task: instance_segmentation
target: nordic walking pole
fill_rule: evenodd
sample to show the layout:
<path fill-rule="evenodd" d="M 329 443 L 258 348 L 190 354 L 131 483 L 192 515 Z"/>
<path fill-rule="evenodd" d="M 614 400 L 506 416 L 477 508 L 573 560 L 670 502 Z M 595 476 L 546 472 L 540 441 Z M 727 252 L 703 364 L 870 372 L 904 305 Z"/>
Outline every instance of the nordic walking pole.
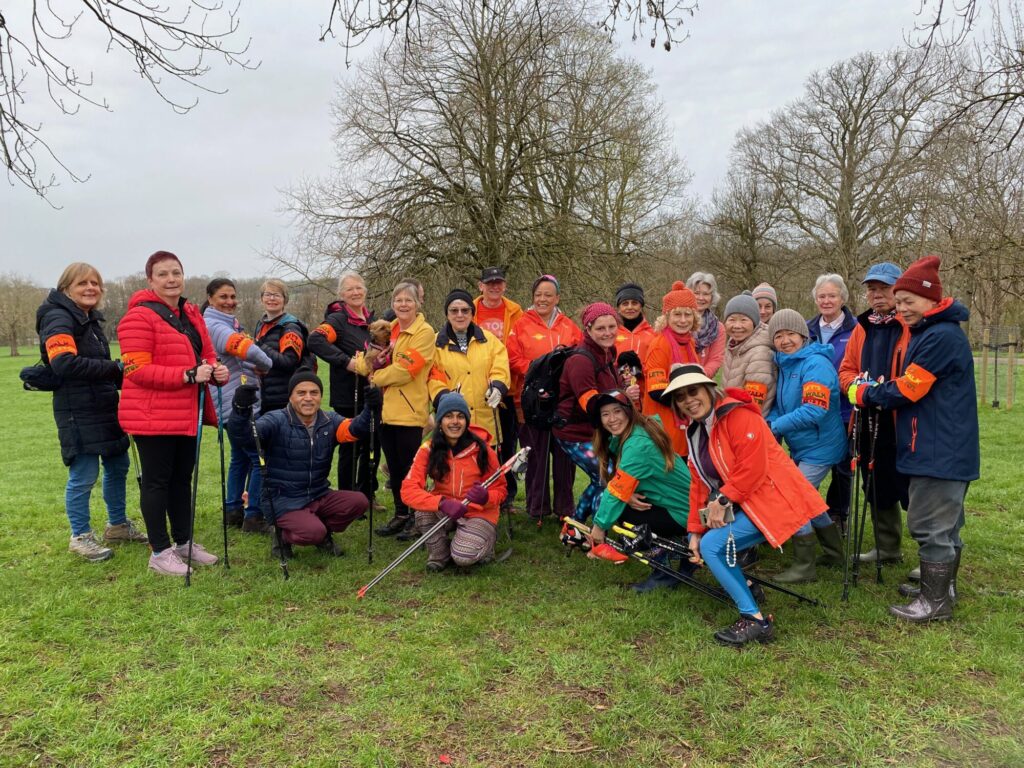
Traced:
<path fill-rule="evenodd" d="M 499 462 L 503 462 L 503 442 L 499 416 L 499 411 L 498 407 L 493 407 L 492 412 L 495 426 L 496 452 Z M 511 511 L 506 515 L 507 521 L 507 530 L 510 541 L 513 539 L 513 532 L 511 516 Z"/>
<path fill-rule="evenodd" d="M 352 460 L 350 483 L 350 490 L 358 490 L 358 477 L 359 447 L 357 443 L 356 445 L 351 446 L 351 462 Z M 358 415 L 360 411 L 359 404 L 359 392 L 360 390 L 358 374 L 354 374 L 353 411 L 353 416 Z"/>
<path fill-rule="evenodd" d="M 218 440 L 220 459 L 220 470 L 222 513 L 222 520 L 224 555 L 224 569 L 230 569 L 228 554 L 228 528 L 226 502 L 226 475 L 225 468 L 223 399 L 222 388 L 217 387 L 217 402 Z"/>
<path fill-rule="evenodd" d="M 198 401 L 199 409 L 193 477 L 189 529 L 189 539 L 185 577 L 185 586 L 190 588 L 191 563 L 197 500 L 199 468 L 201 443 L 206 390 L 206 383 L 200 384 Z"/>
<path fill-rule="evenodd" d="M 367 476 L 370 492 L 368 514 L 368 565 L 373 563 L 373 519 L 377 481 L 377 464 L 375 452 L 375 444 L 376 424 L 375 413 L 371 410 L 370 417 L 369 452 L 367 457 L 368 469 Z M 354 449 L 354 456 L 359 447 Z"/>
<path fill-rule="evenodd" d="M 140 503 L 141 505 L 142 482 L 141 466 L 135 441 L 133 436 L 129 435 L 130 446 L 132 457 L 132 462 L 134 465 L 137 483 L 140 493 Z"/>
<path fill-rule="evenodd" d="M 358 590 L 357 598 L 362 599 L 368 591 L 411 555 L 432 536 L 451 521 L 447 516 L 443 516 L 440 520 L 418 539 L 368 583 Z M 481 483 L 485 488 L 491 485 L 508 471 L 514 471 L 524 463 L 531 448 L 524 447 L 500 466 L 485 480 Z M 463 499 L 462 504 L 469 504 L 468 500 Z"/>
<path fill-rule="evenodd" d="M 860 445 L 860 432 L 862 428 L 860 407 L 855 405 L 852 412 L 850 430 L 850 460 L 854 486 L 850 517 L 847 525 L 844 540 L 843 589 L 841 600 L 844 602 L 848 601 L 852 569 L 854 581 L 859 570 L 859 550 L 856 554 L 852 552 L 851 543 L 856 542 L 856 534 L 861 519 L 860 500 L 861 472 L 859 457 Z M 857 558 L 858 562 L 851 567 L 851 558 Z"/>

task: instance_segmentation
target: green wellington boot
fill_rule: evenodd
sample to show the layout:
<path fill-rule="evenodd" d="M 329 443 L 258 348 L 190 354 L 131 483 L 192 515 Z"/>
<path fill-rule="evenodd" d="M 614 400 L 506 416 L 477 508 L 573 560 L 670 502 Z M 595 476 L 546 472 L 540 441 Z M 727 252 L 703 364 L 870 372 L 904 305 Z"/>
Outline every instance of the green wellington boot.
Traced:
<path fill-rule="evenodd" d="M 774 581 L 781 583 L 813 582 L 817 580 L 815 564 L 815 535 L 810 535 L 793 537 L 793 564 L 783 572 L 775 576 Z"/>
<path fill-rule="evenodd" d="M 834 524 L 821 528 L 812 528 L 825 553 L 817 559 L 817 565 L 834 566 L 842 566 L 844 562 L 844 546 L 839 525 Z"/>
<path fill-rule="evenodd" d="M 858 556 L 861 563 L 875 563 L 880 556 L 883 564 L 899 563 L 903 560 L 901 549 L 902 526 L 901 511 L 898 504 L 890 508 L 878 509 L 875 516 L 874 531 L 876 547 Z"/>

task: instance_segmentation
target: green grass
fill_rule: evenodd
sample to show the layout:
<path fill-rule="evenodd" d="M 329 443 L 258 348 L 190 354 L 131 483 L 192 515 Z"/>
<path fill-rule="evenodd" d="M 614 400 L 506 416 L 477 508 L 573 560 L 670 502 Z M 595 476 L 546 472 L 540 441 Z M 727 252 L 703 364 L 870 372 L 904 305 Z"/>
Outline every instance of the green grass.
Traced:
<path fill-rule="evenodd" d="M 6 449 L 0 486 L 0 766 L 436 766 L 444 753 L 454 766 L 1024 766 L 1024 589 L 1019 435 L 1024 431 L 1024 405 L 1010 412 L 981 408 L 983 477 L 968 494 L 969 520 L 956 621 L 926 628 L 897 624 L 885 611 L 907 566 L 885 568 L 883 586 L 868 578 L 843 605 L 839 573 L 831 571 L 805 591 L 827 604 L 820 610 L 772 594 L 766 607 L 778 618 L 779 641 L 739 652 L 714 645 L 710 632 L 735 618 L 731 610 L 688 590 L 637 597 L 622 586 L 645 575 L 636 563 L 619 567 L 564 554 L 551 527 L 538 532 L 518 516 L 513 558 L 470 575 L 426 575 L 423 554 L 415 555 L 360 602 L 355 591 L 401 550 L 393 540 L 378 540 L 374 566 L 365 562 L 366 522 L 341 536 L 349 555 L 331 562 L 312 550 L 301 550 L 285 583 L 267 553 L 267 539 L 230 532 L 231 569 L 202 569 L 187 591 L 180 581 L 149 574 L 144 549 L 125 545 L 109 563 L 88 565 L 68 554 L 63 492 L 65 480 L 47 394 L 21 392 L 16 370 L 33 360 L 0 358 Z M 215 550 L 220 547 L 217 432 L 207 429 L 204 436 L 196 538 Z M 104 524 L 99 490 L 93 500 L 93 526 Z M 129 482 L 129 508 L 137 508 L 137 488 Z M 761 571 L 775 571 L 779 558 L 771 556 Z"/>

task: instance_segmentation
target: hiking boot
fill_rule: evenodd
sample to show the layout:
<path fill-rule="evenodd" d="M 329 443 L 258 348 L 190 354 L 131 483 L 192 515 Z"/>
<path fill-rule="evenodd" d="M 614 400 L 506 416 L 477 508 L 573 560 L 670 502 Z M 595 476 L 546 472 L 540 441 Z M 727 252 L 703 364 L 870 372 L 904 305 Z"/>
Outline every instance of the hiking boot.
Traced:
<path fill-rule="evenodd" d="M 126 520 L 126 522 L 118 525 L 107 525 L 105 529 L 103 538 L 106 543 L 133 542 L 148 543 L 148 538 L 146 534 L 137 528 L 131 520 Z"/>
<path fill-rule="evenodd" d="M 245 519 L 243 507 L 237 507 L 225 511 L 226 524 L 231 527 L 242 527 Z"/>
<path fill-rule="evenodd" d="M 407 520 L 403 529 L 395 537 L 396 541 L 405 542 L 412 541 L 418 538 L 419 534 L 416 529 L 414 516 L 410 515 Z"/>
<path fill-rule="evenodd" d="M 951 620 L 953 616 L 953 601 L 951 595 L 951 584 L 954 574 L 955 563 L 936 563 L 921 560 L 921 587 L 919 595 L 909 604 L 889 607 L 889 612 L 898 618 L 914 623 Z"/>
<path fill-rule="evenodd" d="M 439 561 L 432 561 L 428 560 L 426 564 L 426 570 L 432 573 L 439 573 L 445 570 L 449 564 L 451 560 Z"/>
<path fill-rule="evenodd" d="M 191 563 L 202 565 L 212 565 L 218 563 L 218 558 L 214 555 L 206 550 L 203 546 L 193 541 L 191 547 Z M 174 546 L 174 551 L 183 562 L 187 562 L 189 558 L 189 542 Z"/>
<path fill-rule="evenodd" d="M 811 535 L 793 536 L 793 564 L 786 570 L 775 576 L 774 580 L 780 583 L 790 583 L 813 582 L 817 580 L 815 565 L 815 536 Z"/>
<path fill-rule="evenodd" d="M 843 539 L 838 524 L 834 524 L 821 528 L 812 528 L 825 553 L 816 560 L 818 565 L 837 566 L 842 566 L 845 560 Z"/>
<path fill-rule="evenodd" d="M 953 606 L 955 606 L 958 600 L 957 585 L 957 579 L 960 563 L 961 553 L 962 549 L 956 549 L 956 554 L 953 564 L 953 571 L 949 588 L 949 596 Z M 921 590 L 919 584 L 909 583 L 903 583 L 898 586 L 897 590 L 899 594 L 907 598 L 913 599 L 919 597 Z"/>
<path fill-rule="evenodd" d="M 270 551 L 271 557 L 276 560 L 281 560 L 281 548 L 278 543 L 278 536 L 275 535 L 271 537 L 272 544 Z M 284 559 L 289 560 L 295 557 L 290 542 L 283 541 Z"/>
<path fill-rule="evenodd" d="M 917 567 L 908 572 L 907 579 L 912 582 L 919 582 L 921 577 L 921 571 L 920 567 Z"/>
<path fill-rule="evenodd" d="M 260 516 L 250 516 L 244 518 L 241 527 L 242 533 L 266 534 L 273 530 L 273 527 L 269 524 Z"/>
<path fill-rule="evenodd" d="M 151 554 L 148 564 L 148 568 L 161 575 L 174 576 L 185 576 L 190 570 L 178 555 L 174 548 L 167 548 L 158 553 Z"/>
<path fill-rule="evenodd" d="M 78 555 L 90 562 L 101 562 L 109 559 L 114 556 L 113 550 L 100 544 L 96 539 L 92 530 L 77 536 L 71 536 L 69 544 L 69 551 Z"/>
<path fill-rule="evenodd" d="M 757 545 L 742 550 L 737 553 L 737 564 L 741 570 L 745 570 L 751 567 L 760 560 L 760 556 Z"/>
<path fill-rule="evenodd" d="M 752 641 L 756 641 L 760 643 L 769 643 L 775 639 L 773 617 L 769 616 L 763 620 L 759 620 L 751 616 L 741 615 L 739 619 L 729 627 L 715 632 L 714 637 L 719 643 L 735 647 L 741 647 Z"/>
<path fill-rule="evenodd" d="M 316 545 L 317 550 L 327 555 L 334 557 L 340 557 L 345 554 L 344 550 L 334 541 L 331 533 L 329 530 L 323 540 Z"/>
<path fill-rule="evenodd" d="M 672 575 L 652 566 L 652 573 L 644 581 L 632 584 L 630 588 L 638 594 L 644 594 L 662 588 L 676 589 L 681 582 Z M 691 575 L 696 567 L 684 559 L 680 563 L 677 570 L 685 575 Z M 651 562 L 671 567 L 670 560 L 667 553 L 650 558 Z"/>
<path fill-rule="evenodd" d="M 374 530 L 375 535 L 386 537 L 394 536 L 403 531 L 413 518 L 413 515 L 399 515 L 395 514 L 388 523 Z"/>

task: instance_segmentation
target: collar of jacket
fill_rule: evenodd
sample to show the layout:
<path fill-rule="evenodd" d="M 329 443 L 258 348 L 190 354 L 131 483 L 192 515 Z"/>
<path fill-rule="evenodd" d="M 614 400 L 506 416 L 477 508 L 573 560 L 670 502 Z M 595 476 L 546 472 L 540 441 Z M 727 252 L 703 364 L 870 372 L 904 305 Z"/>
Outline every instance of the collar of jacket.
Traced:
<path fill-rule="evenodd" d="M 300 426 L 304 429 L 310 429 L 298 415 L 290 403 L 288 403 L 285 408 L 286 413 L 290 424 Z M 326 413 L 321 409 L 319 409 L 316 416 L 315 423 L 311 425 L 314 429 L 318 429 L 322 426 L 330 421 Z"/>
<path fill-rule="evenodd" d="M 450 323 L 446 322 L 442 329 L 438 332 L 435 344 L 437 348 L 443 348 L 447 345 L 451 345 L 453 351 L 460 351 L 452 329 Z M 472 321 L 467 328 L 467 338 L 474 340 L 480 343 L 487 343 L 482 329 L 474 323 Z"/>
<path fill-rule="evenodd" d="M 68 296 L 64 293 L 52 288 L 47 300 L 51 304 L 61 307 L 69 312 L 78 324 L 84 325 L 91 320 L 104 321 L 104 316 L 100 310 L 94 309 L 87 313 L 83 310 Z"/>

